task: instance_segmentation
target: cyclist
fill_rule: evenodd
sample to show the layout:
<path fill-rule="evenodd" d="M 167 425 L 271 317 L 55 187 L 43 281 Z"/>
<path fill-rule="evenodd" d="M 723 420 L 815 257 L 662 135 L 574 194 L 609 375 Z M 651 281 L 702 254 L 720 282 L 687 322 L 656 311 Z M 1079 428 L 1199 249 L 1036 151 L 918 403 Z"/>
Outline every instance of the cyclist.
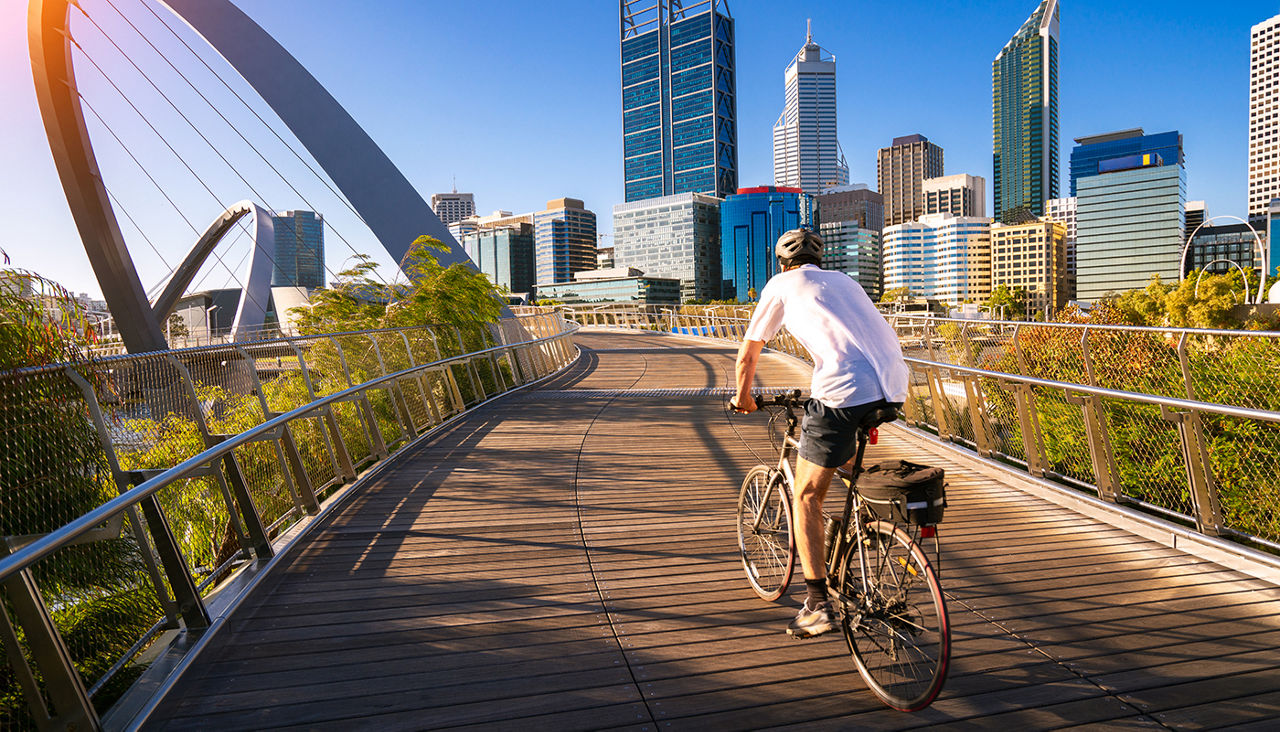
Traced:
<path fill-rule="evenodd" d="M 758 409 L 750 392 L 762 347 L 785 325 L 813 359 L 811 390 L 802 422 L 794 495 L 795 537 L 808 591 L 806 600 L 786 631 L 794 637 L 809 638 L 837 628 L 827 588 L 821 508 L 835 470 L 852 459 L 856 448 L 856 431 L 865 415 L 877 408 L 904 403 L 907 394 L 908 372 L 896 334 L 856 281 L 842 273 L 820 269 L 824 239 L 805 228 L 785 232 L 777 241 L 775 252 L 782 272 L 769 279 L 762 291 L 736 358 L 736 395 L 729 403 L 734 412 L 749 413 Z"/>

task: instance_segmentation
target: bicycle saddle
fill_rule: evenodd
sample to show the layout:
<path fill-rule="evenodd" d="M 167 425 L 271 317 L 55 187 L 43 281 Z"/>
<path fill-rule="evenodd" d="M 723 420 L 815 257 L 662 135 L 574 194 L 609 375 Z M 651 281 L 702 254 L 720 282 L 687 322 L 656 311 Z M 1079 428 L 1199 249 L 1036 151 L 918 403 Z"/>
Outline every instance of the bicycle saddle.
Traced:
<path fill-rule="evenodd" d="M 882 424 L 895 421 L 899 418 L 899 411 L 897 407 L 889 405 L 870 411 L 862 420 L 860 427 L 864 430 L 870 430 L 875 428 Z"/>

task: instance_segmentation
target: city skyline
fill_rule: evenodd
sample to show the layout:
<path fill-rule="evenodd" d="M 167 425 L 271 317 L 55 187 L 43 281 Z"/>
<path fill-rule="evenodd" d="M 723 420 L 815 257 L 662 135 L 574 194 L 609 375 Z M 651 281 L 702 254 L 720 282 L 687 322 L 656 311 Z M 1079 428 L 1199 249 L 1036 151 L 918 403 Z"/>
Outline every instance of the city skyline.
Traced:
<path fill-rule="evenodd" d="M 518 87 L 525 78 L 542 78 L 567 63 L 530 53 L 546 43 L 532 40 L 510 45 L 524 68 L 514 68 L 511 54 L 468 67 L 468 75 L 414 80 L 414 85 L 433 92 L 411 100 L 381 68 L 402 65 L 415 56 L 396 44 L 411 39 L 414 22 L 391 22 L 398 12 L 427 23 L 422 11 L 403 5 L 355 10 L 321 2 L 315 13 L 299 13 L 299 3 L 283 2 L 246 9 L 302 61 L 371 133 L 424 196 L 450 189 L 456 173 L 459 189 L 476 192 L 477 210 L 534 210 L 551 197 L 581 197 L 590 209 L 604 212 L 623 199 L 617 52 L 615 8 L 583 3 L 565 29 L 584 39 L 584 53 L 600 61 L 578 80 L 583 100 L 560 109 L 534 105 L 535 115 L 507 115 L 507 126 L 471 111 L 455 122 L 438 113 L 423 119 L 431 100 L 476 89 Z M 855 182 L 873 182 L 875 150 L 894 136 L 919 131 L 948 150 L 947 172 L 990 176 L 990 62 L 1037 2 L 996 2 L 977 10 L 924 12 L 930 4 L 870 4 L 860 11 L 863 22 L 884 25 L 880 34 L 858 33 L 853 12 L 812 6 L 781 9 L 750 1 L 733 3 L 738 53 L 740 186 L 762 185 L 771 181 L 770 129 L 782 100 L 777 74 L 791 56 L 807 16 L 823 29 L 824 45 L 846 62 L 840 83 L 840 134 Z M 1273 3 L 1236 4 L 1191 29 L 1167 21 L 1170 3 L 1135 3 L 1124 9 L 1096 3 L 1068 3 L 1063 6 L 1062 139 L 1137 126 L 1185 131 L 1188 149 L 1188 197 L 1207 200 L 1213 213 L 1243 213 L 1245 207 L 1249 28 L 1277 12 Z M 0 156 L 0 169 L 23 172 L 21 182 L 5 175 L 3 212 L 9 221 L 0 244 L 15 262 L 59 279 L 75 290 L 97 291 L 54 176 L 30 88 L 20 2 L 4 5 L 0 91 L 9 102 L 0 123 L 13 145 Z M 923 87 L 907 83 L 930 59 L 913 59 L 895 76 L 885 48 L 919 47 L 919 32 L 934 30 L 929 56 L 948 55 L 948 83 Z M 497 3 L 496 29 L 545 28 L 545 23 L 517 4 Z M 460 26 L 483 10 L 433 7 L 431 23 Z M 1160 45 L 1118 32 L 1127 24 L 1163 32 Z M 1165 98 L 1181 98 L 1188 88 L 1202 91 L 1201 114 Z M 896 31 L 890 19 L 915 12 L 929 21 Z M 441 38 L 439 57 L 464 55 L 465 43 Z M 466 145 L 428 145 L 429 140 L 450 138 L 454 129 L 468 130 Z M 139 262 L 148 283 L 164 273 L 158 262 Z M 346 249 L 336 239 L 330 249 L 330 268 L 340 265 Z M 492 163 L 497 154 L 525 167 L 513 182 L 510 167 Z M 360 55 L 328 53 L 335 42 L 359 47 Z M 130 239 L 140 261 L 149 256 L 143 244 Z M 868 95 L 881 94 L 894 104 L 869 104 Z M 301 201 L 283 200 L 278 208 L 306 208 Z M 168 256 L 181 247 L 165 242 Z"/>

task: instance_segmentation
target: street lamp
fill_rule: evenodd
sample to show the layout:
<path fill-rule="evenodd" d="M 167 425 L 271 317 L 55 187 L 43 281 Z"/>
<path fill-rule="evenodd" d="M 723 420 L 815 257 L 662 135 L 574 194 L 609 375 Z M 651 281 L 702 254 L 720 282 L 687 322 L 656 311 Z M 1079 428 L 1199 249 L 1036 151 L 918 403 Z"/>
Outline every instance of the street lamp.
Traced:
<path fill-rule="evenodd" d="M 1263 303 L 1263 286 L 1269 270 L 1268 254 L 1256 230 L 1253 225 L 1241 218 L 1230 215 L 1221 215 L 1208 218 L 1194 229 L 1184 244 L 1182 251 L 1179 270 L 1180 282 L 1186 279 L 1186 259 L 1195 237 L 1201 228 L 1218 219 L 1232 219 L 1248 226 L 1258 248 L 1262 269 L 1256 302 Z M 1244 298 L 1244 303 L 1248 304 L 1249 296 L 1247 280 Z"/>

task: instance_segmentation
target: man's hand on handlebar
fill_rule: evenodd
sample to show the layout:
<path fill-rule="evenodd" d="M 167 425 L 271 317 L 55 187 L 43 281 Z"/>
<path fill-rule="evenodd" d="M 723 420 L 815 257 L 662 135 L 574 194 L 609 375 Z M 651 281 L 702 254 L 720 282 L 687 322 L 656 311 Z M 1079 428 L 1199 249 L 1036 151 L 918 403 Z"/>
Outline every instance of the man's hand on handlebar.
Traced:
<path fill-rule="evenodd" d="M 739 403 L 735 398 L 731 398 L 729 402 L 729 406 L 733 412 L 740 414 L 748 414 L 757 410 L 758 406 L 753 396 L 748 394 L 743 401 Z"/>

